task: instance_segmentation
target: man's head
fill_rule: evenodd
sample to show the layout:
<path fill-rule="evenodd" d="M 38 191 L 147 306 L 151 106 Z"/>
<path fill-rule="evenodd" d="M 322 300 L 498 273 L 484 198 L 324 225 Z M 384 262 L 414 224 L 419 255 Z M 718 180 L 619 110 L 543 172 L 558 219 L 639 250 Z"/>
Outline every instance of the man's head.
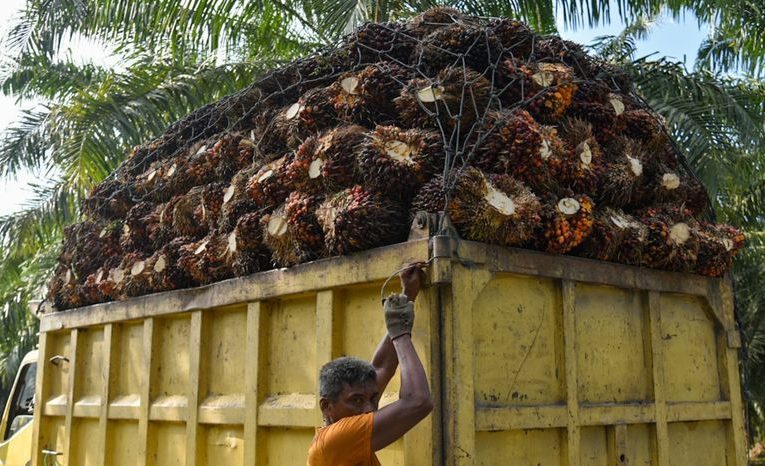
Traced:
<path fill-rule="evenodd" d="M 376 382 L 376 373 L 374 367 L 368 362 L 352 357 L 342 357 L 325 364 L 321 369 L 319 378 L 320 408 L 327 423 L 331 424 L 343 418 L 377 410 L 380 396 Z"/>

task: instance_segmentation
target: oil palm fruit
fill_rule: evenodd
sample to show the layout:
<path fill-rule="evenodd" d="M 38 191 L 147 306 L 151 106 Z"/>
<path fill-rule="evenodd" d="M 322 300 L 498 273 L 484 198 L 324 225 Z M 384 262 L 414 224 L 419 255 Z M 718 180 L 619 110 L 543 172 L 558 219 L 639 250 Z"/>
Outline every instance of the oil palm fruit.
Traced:
<path fill-rule="evenodd" d="M 365 128 L 357 125 L 345 125 L 336 128 L 320 136 L 310 138 L 300 146 L 286 170 L 286 177 L 289 183 L 297 189 L 309 193 L 330 193 L 353 185 L 357 171 L 356 164 L 356 154 L 367 136 Z"/>
<path fill-rule="evenodd" d="M 542 213 L 542 224 L 541 232 L 538 236 L 539 247 L 547 252 L 558 254 L 568 253 L 581 244 L 591 233 L 594 222 L 593 203 L 587 195 L 551 196 L 545 203 Z"/>
<path fill-rule="evenodd" d="M 100 292 L 106 299 L 115 300 L 122 300 L 126 298 L 125 290 L 129 280 L 128 279 L 133 269 L 137 270 L 140 266 L 135 264 L 143 264 L 146 257 L 145 253 L 135 252 L 129 252 L 124 255 L 121 261 L 118 265 L 111 267 L 105 277 L 101 276 L 101 280 L 97 285 Z"/>
<path fill-rule="evenodd" d="M 217 159 L 216 164 L 216 179 L 223 181 L 229 180 L 239 171 L 249 165 L 254 161 L 254 149 L 255 145 L 253 140 L 240 133 L 229 133 L 220 138 L 213 146 L 211 150 L 211 156 Z"/>
<path fill-rule="evenodd" d="M 151 258 L 152 286 L 155 291 L 163 291 L 186 288 L 192 286 L 192 280 L 179 265 L 179 261 L 182 247 L 194 241 L 194 238 L 181 236 L 173 239 L 165 245 L 157 250 Z"/>
<path fill-rule="evenodd" d="M 321 255 L 324 244 L 323 232 L 316 217 L 316 209 L 323 199 L 319 196 L 306 194 L 295 191 L 291 193 L 285 202 L 271 213 L 263 216 L 261 223 L 263 230 L 263 241 L 272 254 L 273 261 L 277 266 L 284 267 L 308 261 L 317 258 Z"/>
<path fill-rule="evenodd" d="M 598 198 L 599 205 L 603 206 L 624 207 L 631 204 L 643 204 L 637 195 L 642 191 L 641 187 L 646 183 L 645 168 L 645 162 L 649 157 L 644 148 L 638 141 L 621 137 L 604 152 L 606 161 L 601 176 Z"/>
<path fill-rule="evenodd" d="M 443 177 L 438 176 L 425 185 L 416 196 L 412 204 L 412 211 L 439 212 L 446 208 L 455 227 L 464 238 L 475 241 L 480 241 L 509 246 L 519 246 L 529 243 L 540 223 L 541 202 L 525 185 L 509 176 L 502 174 L 487 175 L 475 168 L 469 167 L 451 174 L 445 185 Z M 446 198 L 447 190 L 450 195 Z"/>
<path fill-rule="evenodd" d="M 64 241 L 62 252 L 58 257 L 59 263 L 63 264 L 71 270 L 78 283 L 84 280 L 86 276 L 94 272 L 106 259 L 120 256 L 123 252 L 120 242 L 122 222 L 115 220 L 113 221 L 84 221 L 67 227 L 64 231 Z"/>
<path fill-rule="evenodd" d="M 717 277 L 721 277 L 731 269 L 734 258 L 745 245 L 746 237 L 741 231 L 729 225 L 701 222 L 698 229 L 699 247 L 696 265 L 696 272 L 702 275 Z"/>
<path fill-rule="evenodd" d="M 404 25 L 404 31 L 408 34 L 419 39 L 423 38 L 438 29 L 462 22 L 466 19 L 464 14 L 454 8 L 450 7 L 438 6 L 430 9 L 420 14 Z"/>
<path fill-rule="evenodd" d="M 330 255 L 341 255 L 403 241 L 406 237 L 408 229 L 407 222 L 408 218 L 406 210 L 399 204 L 357 185 L 329 196 L 318 208 L 316 215 L 324 233 L 326 249 Z"/>
<path fill-rule="evenodd" d="M 503 91 L 500 97 L 505 105 L 511 107 L 519 105 L 529 111 L 534 117 L 546 122 L 555 122 L 560 119 L 572 104 L 578 85 L 574 79 L 574 70 L 570 67 L 560 63 L 534 62 L 523 62 L 514 58 L 510 58 L 503 61 L 499 69 L 499 79 L 503 86 Z"/>
<path fill-rule="evenodd" d="M 689 210 L 682 207 L 666 206 L 655 206 L 643 210 L 640 214 L 641 220 L 648 228 L 648 232 L 642 256 L 642 264 L 648 267 L 676 271 L 688 272 L 694 270 L 697 260 L 699 248 L 699 226 Z"/>
<path fill-rule="evenodd" d="M 578 254 L 589 258 L 606 261 L 612 261 L 632 265 L 639 265 L 647 233 L 647 227 L 636 218 L 618 208 L 606 207 L 595 211 L 592 232 L 577 250 Z"/>
<path fill-rule="evenodd" d="M 149 239 L 145 218 L 152 214 L 157 205 L 147 201 L 136 204 L 127 214 L 122 229 L 120 241 L 123 250 L 127 252 L 136 251 L 146 251 L 150 249 L 151 243 Z"/>
<path fill-rule="evenodd" d="M 535 36 L 533 32 L 530 28 L 520 21 L 504 18 L 491 19 L 487 27 L 491 32 L 499 41 L 503 49 L 504 54 L 517 59 L 527 59 L 533 48 L 535 40 Z"/>
<path fill-rule="evenodd" d="M 358 64 L 375 63 L 379 61 L 392 60 L 403 62 L 408 60 L 416 43 L 414 38 L 404 30 L 404 26 L 398 23 L 374 23 L 370 22 L 363 25 L 350 35 L 347 46 L 348 60 L 350 64 Z"/>
<path fill-rule="evenodd" d="M 53 279 L 49 285 L 48 298 L 54 305 L 57 310 L 64 310 L 81 306 L 83 302 L 81 288 L 75 275 L 69 266 L 59 265 Z"/>
<path fill-rule="evenodd" d="M 564 165 L 562 177 L 562 183 L 575 192 L 596 194 L 599 187 L 604 168 L 603 152 L 600 145 L 594 136 L 591 125 L 585 121 L 573 118 L 566 121 L 563 126 L 564 138 L 568 152 Z"/>
<path fill-rule="evenodd" d="M 434 76 L 438 71 L 448 67 L 465 66 L 483 74 L 490 65 L 494 65 L 498 62 L 502 52 L 502 47 L 498 38 L 493 34 L 492 30 L 484 27 L 474 26 L 463 23 L 456 23 L 436 29 L 417 43 L 410 62 L 416 65 L 417 69 L 428 76 Z"/>
<path fill-rule="evenodd" d="M 173 193 L 178 193 L 195 186 L 203 185 L 215 181 L 215 176 L 219 162 L 219 158 L 215 156 L 212 150 L 214 142 L 210 141 L 204 141 L 203 143 L 193 146 L 189 152 L 188 156 L 185 161 L 185 165 L 181 167 L 182 173 L 177 176 L 172 177 L 172 181 L 168 183 L 169 187 Z"/>
<path fill-rule="evenodd" d="M 392 101 L 400 92 L 402 87 L 409 79 L 410 72 L 403 67 L 393 62 L 380 62 L 368 66 L 359 71 L 346 73 L 340 76 L 330 87 L 329 93 L 334 110 L 338 118 L 349 123 L 355 123 L 369 126 L 390 123 L 395 120 L 395 109 Z"/>
<path fill-rule="evenodd" d="M 624 121 L 618 117 L 633 106 L 631 99 L 624 95 L 612 91 L 609 86 L 602 82 L 596 81 L 587 81 L 579 83 L 572 103 L 567 112 L 567 116 L 585 120 L 591 124 L 596 137 L 601 144 L 610 144 L 618 138 L 624 136 Z"/>
<path fill-rule="evenodd" d="M 258 208 L 263 209 L 273 209 L 285 200 L 293 185 L 289 180 L 287 176 L 287 170 L 292 161 L 292 154 L 287 154 L 257 169 L 247 182 L 246 187 L 246 192 L 249 199 L 253 201 Z"/>
<path fill-rule="evenodd" d="M 379 126 L 365 138 L 358 151 L 358 169 L 361 183 L 369 189 L 403 202 L 408 202 L 419 187 L 437 171 L 443 169 L 445 153 L 441 136 L 437 131 L 413 129 L 406 130 L 393 126 Z"/>
<path fill-rule="evenodd" d="M 663 122 L 660 116 L 646 109 L 635 109 L 633 110 L 627 110 L 619 114 L 617 118 L 619 128 L 623 130 L 625 135 L 638 140 L 649 141 L 659 136 L 664 131 L 663 126 Z"/>
<path fill-rule="evenodd" d="M 176 235 L 173 225 L 173 214 L 175 206 L 184 196 L 179 195 L 172 198 L 167 202 L 158 204 L 150 214 L 142 218 L 143 225 L 151 247 L 145 250 L 148 252 L 159 249 L 173 239 Z"/>
<path fill-rule="evenodd" d="M 126 297 L 140 296 L 158 291 L 158 280 L 155 275 L 162 272 L 166 265 L 164 256 L 158 255 L 152 255 L 150 257 L 136 261 L 125 274 L 123 292 Z"/>
<path fill-rule="evenodd" d="M 566 154 L 564 146 L 554 127 L 540 126 L 526 110 L 516 109 L 511 111 L 493 112 L 488 115 L 475 150 L 476 154 L 475 165 L 489 172 L 506 173 L 521 181 L 540 193 L 557 189 L 562 182 L 561 175 Z"/>
<path fill-rule="evenodd" d="M 221 211 L 226 186 L 222 183 L 213 183 L 193 188 L 186 194 L 182 196 L 175 202 L 171 212 L 173 229 L 176 236 L 184 236 L 199 237 L 204 236 L 212 229 L 216 227 Z"/>
<path fill-rule="evenodd" d="M 333 102 L 334 93 L 331 87 L 320 87 L 309 90 L 295 102 L 283 108 L 271 115 L 267 115 L 268 121 L 264 128 L 260 129 L 265 139 L 261 144 L 265 153 L 277 153 L 286 150 L 294 150 L 307 138 L 327 128 L 336 121 L 335 112 Z"/>
<path fill-rule="evenodd" d="M 180 248 L 180 255 L 178 263 L 183 272 L 189 276 L 194 284 L 201 285 L 212 283 L 234 277 L 233 265 L 236 259 L 237 253 L 235 241 L 230 233 L 213 233 L 200 240 L 185 245 Z"/>
<path fill-rule="evenodd" d="M 94 187 L 89 193 L 86 199 L 83 200 L 82 207 L 83 214 L 88 218 L 94 219 L 98 218 L 108 220 L 119 219 L 123 218 L 134 204 L 132 190 L 132 188 L 126 179 L 113 175 Z"/>
<path fill-rule="evenodd" d="M 239 171 L 232 179 L 230 184 L 223 191 L 217 190 L 216 193 L 220 193 L 220 197 L 216 196 L 210 196 L 211 201 L 216 202 L 209 206 L 212 214 L 216 214 L 216 210 L 221 213 L 217 216 L 217 226 L 223 231 L 232 231 L 238 220 L 244 214 L 261 208 L 249 195 L 248 188 L 251 180 L 261 168 L 254 164 Z M 213 231 L 209 227 L 208 230 Z"/>
<path fill-rule="evenodd" d="M 709 205 L 709 200 L 705 189 L 701 183 L 695 178 L 685 173 L 679 169 L 677 170 L 669 169 L 662 165 L 654 173 L 651 182 L 650 190 L 653 194 L 653 204 L 669 204 L 677 206 L 682 206 L 697 215 L 703 212 Z"/>
<path fill-rule="evenodd" d="M 400 121 L 408 128 L 420 128 L 424 127 L 437 128 L 441 125 L 454 130 L 459 129 L 459 134 L 467 134 L 476 119 L 482 118 L 486 111 L 490 96 L 491 84 L 485 76 L 469 68 L 456 66 L 442 69 L 434 79 L 424 78 L 416 78 L 409 81 L 395 100 Z"/>
<path fill-rule="evenodd" d="M 529 243 L 540 221 L 541 204 L 538 199 L 525 185 L 509 176 L 502 174 L 485 175 L 478 170 L 470 168 L 458 175 L 454 195 L 448 204 L 452 222 L 461 234 L 467 239 L 508 246 L 520 246 Z"/>

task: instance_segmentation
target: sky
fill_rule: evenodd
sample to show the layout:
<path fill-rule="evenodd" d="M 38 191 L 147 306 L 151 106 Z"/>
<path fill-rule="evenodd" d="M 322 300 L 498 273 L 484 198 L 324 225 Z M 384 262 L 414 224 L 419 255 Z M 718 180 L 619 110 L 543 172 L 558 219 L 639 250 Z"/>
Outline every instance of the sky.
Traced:
<path fill-rule="evenodd" d="M 648 38 L 638 43 L 637 55 L 640 57 L 653 54 L 655 58 L 666 56 L 686 63 L 691 68 L 699 45 L 706 35 L 706 29 L 702 24 L 701 28 L 694 17 L 686 17 L 676 21 L 670 15 L 664 15 L 656 24 Z M 41 183 L 43 174 L 35 174 L 23 172 L 13 179 L 0 179 L 0 216 L 6 215 L 20 209 L 29 198 L 31 193 L 27 185 L 31 182 Z M 615 20 L 612 24 L 591 29 L 567 30 L 560 20 L 559 25 L 560 35 L 565 39 L 587 45 L 596 37 L 603 35 L 615 35 L 622 31 L 623 24 Z M 74 42 L 68 45 L 73 56 L 103 64 L 115 61 L 113 57 L 108 57 L 99 45 L 80 42 Z M 17 102 L 11 98 L 0 95 L 0 131 L 8 127 L 17 119 L 21 108 L 28 108 L 35 103 Z M 3 0 L 3 6 L 0 10 L 0 36 L 4 36 L 13 16 L 22 8 L 26 0 Z"/>

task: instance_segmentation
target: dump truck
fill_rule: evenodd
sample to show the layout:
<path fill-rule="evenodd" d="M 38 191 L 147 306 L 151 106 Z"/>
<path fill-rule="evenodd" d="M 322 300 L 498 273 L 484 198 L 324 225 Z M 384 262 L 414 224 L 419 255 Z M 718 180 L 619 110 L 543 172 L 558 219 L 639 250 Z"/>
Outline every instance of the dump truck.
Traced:
<path fill-rule="evenodd" d="M 2 465 L 139 466 L 303 466 L 316 428 L 322 421 L 318 407 L 317 378 L 320 366 L 340 355 L 371 356 L 384 328 L 380 302 L 384 282 L 397 270 L 410 262 L 427 261 L 430 286 L 419 295 L 413 340 L 428 374 L 435 403 L 433 414 L 398 441 L 377 454 L 385 466 L 442 465 L 577 465 L 746 466 L 746 435 L 739 376 L 740 337 L 734 319 L 732 287 L 728 279 L 662 271 L 460 240 L 447 235 L 432 235 L 430 222 L 418 217 L 406 242 L 201 286 L 41 315 L 39 349 L 25 358 L 2 419 Z M 382 398 L 382 405 L 397 399 L 398 375 Z"/>

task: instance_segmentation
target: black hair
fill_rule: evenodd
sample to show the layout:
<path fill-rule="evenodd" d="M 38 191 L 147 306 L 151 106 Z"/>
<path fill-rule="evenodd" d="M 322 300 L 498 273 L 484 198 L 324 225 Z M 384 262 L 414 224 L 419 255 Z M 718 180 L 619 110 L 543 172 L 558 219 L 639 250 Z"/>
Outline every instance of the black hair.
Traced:
<path fill-rule="evenodd" d="M 337 400 L 344 387 L 345 384 L 354 385 L 366 383 L 367 381 L 376 379 L 376 373 L 374 368 L 369 362 L 353 357 L 342 357 L 331 361 L 323 366 L 320 371 L 319 380 L 319 387 L 320 397 L 325 398 L 333 402 Z"/>

